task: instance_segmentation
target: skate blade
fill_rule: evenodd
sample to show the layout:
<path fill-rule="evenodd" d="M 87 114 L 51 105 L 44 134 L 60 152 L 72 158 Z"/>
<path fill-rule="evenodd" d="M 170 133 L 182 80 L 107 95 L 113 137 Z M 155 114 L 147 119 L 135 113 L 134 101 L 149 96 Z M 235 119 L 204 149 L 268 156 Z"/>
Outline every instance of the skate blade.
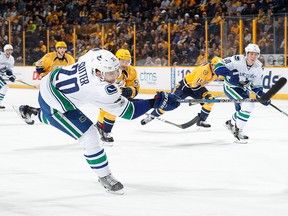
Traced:
<path fill-rule="evenodd" d="M 106 142 L 101 140 L 102 144 L 102 146 L 107 147 L 112 147 L 114 142 Z"/>
<path fill-rule="evenodd" d="M 211 127 L 205 127 L 197 126 L 196 129 L 196 131 L 205 132 L 211 131 Z"/>
<path fill-rule="evenodd" d="M 116 195 L 122 195 L 126 194 L 124 193 L 124 189 L 123 189 L 116 191 L 112 191 L 105 188 L 106 192 Z"/>
<path fill-rule="evenodd" d="M 234 142 L 234 143 L 239 144 L 247 144 L 248 142 L 248 140 L 240 139 L 239 141 L 237 138 Z"/>

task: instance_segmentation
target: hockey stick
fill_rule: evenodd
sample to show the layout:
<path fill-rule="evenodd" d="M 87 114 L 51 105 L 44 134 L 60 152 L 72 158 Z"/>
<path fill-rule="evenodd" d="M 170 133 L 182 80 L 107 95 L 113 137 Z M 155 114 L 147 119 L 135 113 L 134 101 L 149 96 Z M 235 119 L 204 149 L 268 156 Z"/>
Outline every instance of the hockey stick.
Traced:
<path fill-rule="evenodd" d="M 26 85 L 34 88 L 39 88 L 37 86 L 33 85 L 32 85 L 21 80 L 16 79 L 15 81 L 19 82 Z"/>
<path fill-rule="evenodd" d="M 274 96 L 286 83 L 287 81 L 287 79 L 283 77 L 281 77 L 263 96 L 258 99 L 252 99 L 248 98 L 244 99 L 187 99 L 177 100 L 181 103 L 219 103 L 236 102 L 260 102 L 268 100 Z M 247 90 L 249 90 L 248 88 Z M 250 90 L 251 92 L 251 89 Z"/>
<path fill-rule="evenodd" d="M 261 97 L 258 99 L 260 103 L 261 102 L 266 101 L 271 99 L 286 83 L 287 81 L 287 79 L 283 77 L 281 77 L 265 94 Z M 288 114 L 273 104 L 271 102 L 269 105 L 271 106 L 280 112 L 288 117 Z M 254 94 L 255 94 L 251 89 L 247 87 L 246 89 L 250 92 Z"/>
<path fill-rule="evenodd" d="M 177 124 L 167 120 L 163 119 L 159 117 L 154 116 L 150 114 L 148 114 L 146 113 L 147 116 L 153 117 L 153 118 L 163 122 L 177 127 L 183 129 L 185 129 L 195 124 L 200 118 L 198 115 L 191 120 L 185 123 L 181 124 Z"/>
<path fill-rule="evenodd" d="M 226 94 L 221 94 L 216 96 L 213 98 L 218 98 L 226 96 L 224 95 Z M 198 102 L 196 103 L 189 103 L 189 106 L 194 106 L 192 105 L 200 104 Z"/>
<path fill-rule="evenodd" d="M 288 117 L 288 114 L 280 109 L 276 106 L 274 104 L 270 103 L 269 105 L 271 106 L 283 114 Z"/>
<path fill-rule="evenodd" d="M 252 99 L 249 98 L 245 99 L 184 99 L 178 100 L 178 102 L 183 103 L 221 103 L 238 102 L 260 102 L 256 99 Z"/>

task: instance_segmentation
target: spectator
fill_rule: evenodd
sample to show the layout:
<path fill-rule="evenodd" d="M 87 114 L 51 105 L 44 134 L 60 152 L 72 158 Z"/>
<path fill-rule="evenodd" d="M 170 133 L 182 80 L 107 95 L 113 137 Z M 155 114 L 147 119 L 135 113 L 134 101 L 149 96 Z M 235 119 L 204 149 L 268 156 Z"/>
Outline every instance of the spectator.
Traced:
<path fill-rule="evenodd" d="M 162 66 L 161 59 L 160 58 L 156 58 L 154 64 L 154 66 Z"/>
<path fill-rule="evenodd" d="M 153 62 L 151 57 L 149 55 L 146 59 L 146 63 L 145 61 L 144 66 L 154 66 L 155 64 Z"/>

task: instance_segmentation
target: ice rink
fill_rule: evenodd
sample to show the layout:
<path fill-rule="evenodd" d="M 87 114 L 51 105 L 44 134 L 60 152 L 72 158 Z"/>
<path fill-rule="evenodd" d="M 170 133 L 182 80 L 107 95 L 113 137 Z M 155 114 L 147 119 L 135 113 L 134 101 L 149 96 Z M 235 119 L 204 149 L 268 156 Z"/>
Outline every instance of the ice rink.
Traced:
<path fill-rule="evenodd" d="M 224 122 L 230 118 L 234 107 L 232 103 L 215 104 L 208 121 L 213 127 L 208 131 L 199 130 L 194 126 L 184 130 L 156 120 L 143 127 L 140 123 L 141 118 L 131 121 L 118 118 L 113 131 L 114 146 L 105 148 L 113 175 L 125 185 L 125 195 L 113 195 L 106 192 L 98 182 L 96 174 L 89 168 L 82 154 L 82 150 L 76 141 L 50 126 L 37 124 L 32 126 L 26 125 L 12 109 L 12 105 L 27 104 L 37 106 L 37 90 L 19 89 L 10 89 L 2 104 L 6 107 L 6 111 L 0 111 L 0 131 L 1 135 L 0 162 L 0 216 L 7 216 L 103 216 L 288 216 L 288 118 L 270 106 L 266 107 L 257 103 L 245 130 L 250 139 L 248 144 L 235 144 L 233 136 L 223 126 Z M 199 105 L 189 106 L 183 103 L 179 108 L 162 116 L 162 118 L 178 123 L 184 123 L 193 118 L 200 109 Z M 95 122 L 97 118 L 98 108 L 86 105 L 82 110 Z M 274 99 L 273 104 L 288 113 L 288 101 Z M 139 94 L 139 98 L 148 96 Z"/>

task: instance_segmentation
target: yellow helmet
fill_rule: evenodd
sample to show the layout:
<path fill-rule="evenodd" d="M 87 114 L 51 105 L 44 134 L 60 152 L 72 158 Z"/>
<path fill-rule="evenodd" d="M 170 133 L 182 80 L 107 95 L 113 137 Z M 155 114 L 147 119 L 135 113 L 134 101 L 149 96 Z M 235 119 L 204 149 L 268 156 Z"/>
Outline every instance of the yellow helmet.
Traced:
<path fill-rule="evenodd" d="M 118 50 L 117 50 L 116 54 L 115 54 L 118 59 L 123 60 L 131 60 L 131 55 L 129 51 L 130 50 L 124 49 L 120 49 Z"/>
<path fill-rule="evenodd" d="M 220 61 L 222 60 L 220 57 L 216 56 L 211 59 L 211 64 L 215 65 Z"/>
<path fill-rule="evenodd" d="M 60 41 L 56 43 L 55 48 L 58 49 L 59 47 L 63 47 L 67 48 L 67 46 L 65 42 L 64 41 Z"/>

